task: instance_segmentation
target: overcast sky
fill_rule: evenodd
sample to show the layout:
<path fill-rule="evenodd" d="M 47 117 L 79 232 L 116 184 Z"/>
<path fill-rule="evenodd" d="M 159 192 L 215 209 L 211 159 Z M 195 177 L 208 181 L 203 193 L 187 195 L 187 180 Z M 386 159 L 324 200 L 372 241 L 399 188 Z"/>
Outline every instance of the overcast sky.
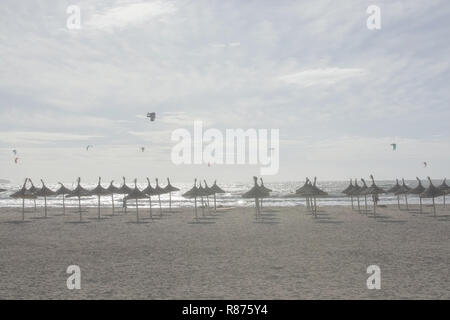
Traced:
<path fill-rule="evenodd" d="M 259 128 L 280 130 L 280 169 L 278 175 L 267 177 L 268 181 L 301 180 L 307 175 L 329 180 L 366 177 L 372 172 L 378 179 L 450 176 L 450 118 L 449 29 L 450 4 L 447 0 L 371 1 L 290 1 L 203 1 L 197 0 L 161 1 L 113 0 L 83 1 L 26 1 L 2 0 L 0 6 L 0 177 L 17 182 L 27 176 L 55 181 L 72 181 L 78 176 L 92 182 L 101 174 L 104 178 L 171 176 L 174 181 L 191 181 L 193 177 L 217 178 L 223 181 L 246 181 L 259 172 L 259 166 L 213 165 L 172 165 L 170 155 L 172 147 L 171 132 L 178 128 L 192 129 L 193 120 L 202 120 L 207 128 Z M 381 30 L 368 30 L 366 9 L 373 3 L 381 8 Z M 81 9 L 81 30 L 67 30 L 68 5 L 78 5 Z M 149 110 L 158 113 L 154 123 L 144 118 Z M 19 163 L 15 165 L 13 149 L 18 151 Z M 390 143 L 397 143 L 397 151 L 392 151 Z M 86 151 L 87 144 L 95 146 Z"/>

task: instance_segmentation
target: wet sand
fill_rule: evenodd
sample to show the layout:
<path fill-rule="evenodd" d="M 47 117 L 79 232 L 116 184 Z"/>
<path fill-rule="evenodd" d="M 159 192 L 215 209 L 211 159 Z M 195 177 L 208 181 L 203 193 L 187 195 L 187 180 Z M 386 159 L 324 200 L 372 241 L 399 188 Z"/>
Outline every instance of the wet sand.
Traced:
<path fill-rule="evenodd" d="M 97 220 L 97 208 L 91 208 L 83 214 L 83 223 L 78 223 L 79 217 L 71 208 L 65 217 L 60 209 L 49 209 L 48 218 L 43 219 L 43 209 L 27 208 L 26 222 L 21 222 L 21 209 L 0 208 L 0 299 L 359 299 L 450 299 L 450 208 L 438 208 L 438 217 L 433 217 L 430 207 L 425 207 L 426 213 L 400 211 L 395 206 L 379 208 L 375 218 L 370 214 L 361 214 L 346 207 L 319 207 L 318 217 L 314 219 L 304 206 L 289 208 L 263 208 L 263 218 L 256 222 L 253 208 L 237 208 L 220 211 L 194 222 L 192 209 L 175 209 L 173 213 L 165 211 L 161 219 L 156 208 L 153 213 L 156 219 L 149 221 L 148 208 L 140 211 L 141 223 L 137 224 L 134 209 L 130 208 L 128 213 L 112 217 L 110 209 L 102 209 L 103 220 Z M 374 263 L 381 268 L 381 290 L 368 290 L 366 268 Z M 73 264 L 81 267 L 81 290 L 68 290 L 66 268 Z"/>

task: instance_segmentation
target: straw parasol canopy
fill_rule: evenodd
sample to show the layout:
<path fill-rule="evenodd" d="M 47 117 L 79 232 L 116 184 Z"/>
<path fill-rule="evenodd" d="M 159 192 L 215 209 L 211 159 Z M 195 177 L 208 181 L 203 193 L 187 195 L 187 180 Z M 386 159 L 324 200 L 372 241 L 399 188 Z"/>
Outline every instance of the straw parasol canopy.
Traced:
<path fill-rule="evenodd" d="M 450 185 L 449 187 L 446 183 L 446 179 L 445 177 L 441 185 L 437 186 L 439 187 L 437 188 L 443 192 L 443 202 L 445 208 L 446 206 L 446 194 L 448 194 L 450 190 Z"/>
<path fill-rule="evenodd" d="M 159 186 L 159 181 L 157 177 L 155 180 L 156 181 L 156 185 L 154 189 L 154 193 L 153 194 L 158 196 L 159 205 L 160 209 L 160 217 L 162 217 L 162 213 L 161 198 L 160 196 L 163 194 L 167 193 L 164 189 Z"/>
<path fill-rule="evenodd" d="M 134 182 L 135 186 L 128 195 L 125 196 L 124 201 L 126 202 L 129 200 L 135 200 L 136 208 L 137 221 L 139 224 L 139 211 L 138 200 L 141 199 L 146 199 L 147 197 L 148 196 L 138 189 L 137 184 L 137 179 L 135 179 Z"/>
<path fill-rule="evenodd" d="M 27 190 L 26 185 L 29 179 L 27 178 L 26 178 L 23 185 L 21 189 L 17 191 L 10 195 L 11 198 L 18 199 L 22 199 L 22 220 L 25 220 L 25 199 L 36 199 L 36 196 L 31 192 Z"/>
<path fill-rule="evenodd" d="M 27 189 L 30 192 L 34 194 L 38 190 L 34 185 L 31 179 L 29 177 L 28 180 L 29 181 L 31 185 L 32 186 Z M 36 197 L 34 200 L 34 209 L 35 211 L 37 210 L 36 201 Z"/>
<path fill-rule="evenodd" d="M 102 218 L 101 217 L 100 203 L 101 197 L 102 196 L 110 195 L 110 192 L 105 188 L 101 185 L 101 177 L 99 177 L 98 183 L 96 187 L 92 190 L 89 191 L 89 194 L 93 196 L 97 196 L 98 198 L 98 219 Z"/>
<path fill-rule="evenodd" d="M 123 183 L 119 188 L 119 192 L 116 192 L 119 194 L 126 195 L 130 193 L 133 189 L 127 186 L 126 183 L 126 178 L 124 177 L 122 177 L 123 181 Z M 124 209 L 125 213 L 127 212 L 127 208 L 125 199 L 124 198 L 123 205 L 124 205 Z"/>
<path fill-rule="evenodd" d="M 352 178 L 351 180 L 350 178 L 350 182 L 348 186 L 342 191 L 341 192 L 346 195 L 349 196 L 350 196 L 351 200 L 351 204 L 352 210 L 354 209 L 353 204 L 353 194 L 352 196 L 351 192 L 353 188 Z"/>
<path fill-rule="evenodd" d="M 165 192 L 169 194 L 169 209 L 171 213 L 172 211 L 172 203 L 171 205 L 172 200 L 171 193 L 174 192 L 179 191 L 180 189 L 171 185 L 170 180 L 171 179 L 167 178 L 167 186 L 163 188 Z"/>
<path fill-rule="evenodd" d="M 385 193 L 385 190 L 384 190 L 376 185 L 375 182 L 373 175 L 371 173 L 370 177 L 372 181 L 372 182 L 371 186 L 367 189 L 367 194 L 371 194 L 373 198 L 374 202 L 374 206 L 373 204 L 374 210 L 374 214 L 376 214 L 376 210 L 378 195 L 379 194 Z"/>
<path fill-rule="evenodd" d="M 355 182 L 353 188 L 349 191 L 348 191 L 349 193 L 352 197 L 355 196 L 357 197 L 358 210 L 360 213 L 360 202 L 359 195 L 360 197 L 361 188 L 358 184 L 358 182 L 356 178 L 355 177 Z M 367 195 L 367 190 L 369 189 L 366 189 L 365 192 Z"/>
<path fill-rule="evenodd" d="M 395 194 L 401 187 L 400 183 L 399 185 L 399 181 L 400 180 L 396 179 L 396 184 L 387 190 L 386 193 L 393 193 Z M 401 196 L 397 195 L 397 201 L 399 210 L 400 208 L 400 197 Z"/>
<path fill-rule="evenodd" d="M 433 184 L 430 177 L 427 177 L 428 181 L 429 179 L 429 184 L 428 188 L 426 188 L 424 192 L 420 194 L 421 197 L 426 198 L 432 198 L 433 206 L 434 216 L 436 216 L 435 198 L 444 194 L 443 191 L 440 190 L 436 187 Z"/>
<path fill-rule="evenodd" d="M 409 194 L 419 195 L 419 199 L 420 205 L 420 211 L 422 214 L 422 198 L 420 195 L 421 194 L 425 191 L 425 189 L 422 185 L 421 181 L 417 176 L 416 178 L 418 182 L 418 184 L 416 187 L 409 190 L 408 193 Z"/>
<path fill-rule="evenodd" d="M 220 194 L 227 193 L 217 185 L 216 180 L 215 180 L 213 185 L 210 188 L 213 193 L 214 197 L 214 209 L 217 210 L 216 201 L 216 194 Z"/>
<path fill-rule="evenodd" d="M 0 188 L 0 192 L 4 192 L 8 190 Z"/>
<path fill-rule="evenodd" d="M 248 191 L 241 196 L 244 198 L 253 198 L 255 199 L 255 203 L 256 219 L 258 219 L 260 211 L 260 208 L 259 199 L 268 196 L 268 192 L 265 191 L 261 189 L 257 182 L 257 178 L 255 175 L 253 178 L 254 182 L 254 186 Z"/>
<path fill-rule="evenodd" d="M 120 194 L 120 189 L 118 187 L 114 186 L 114 181 L 113 179 L 110 183 L 110 185 L 106 189 L 111 196 L 112 206 L 112 213 L 114 216 L 115 212 L 114 197 L 114 194 Z"/>
<path fill-rule="evenodd" d="M 343 190 L 340 192 L 346 195 L 349 195 L 349 193 L 352 189 L 353 187 L 352 179 L 350 179 L 350 182 L 348 186 Z"/>
<path fill-rule="evenodd" d="M 189 191 L 185 192 L 182 196 L 189 199 L 194 199 L 194 205 L 195 219 L 198 220 L 197 211 L 197 197 L 200 196 L 199 190 L 196 185 L 197 181 L 197 179 L 194 180 L 194 185 Z"/>
<path fill-rule="evenodd" d="M 44 197 L 44 214 L 46 218 L 47 216 L 47 197 L 56 195 L 56 192 L 55 192 L 51 190 L 47 187 L 46 186 L 43 180 L 41 178 L 42 187 L 35 192 L 35 195 L 38 197 Z"/>
<path fill-rule="evenodd" d="M 79 209 L 80 221 L 82 220 L 81 199 L 81 197 L 91 196 L 88 190 L 84 189 L 81 185 L 81 180 L 80 176 L 77 180 L 77 185 L 75 189 L 70 192 L 67 196 L 69 198 L 75 197 L 78 198 Z"/>
<path fill-rule="evenodd" d="M 404 195 L 405 197 L 405 201 L 407 210 L 409 210 L 408 200 L 407 198 L 408 192 L 412 189 L 406 185 L 404 180 L 402 177 L 402 185 L 393 193 L 398 196 L 400 195 Z"/>
<path fill-rule="evenodd" d="M 151 196 L 154 195 L 154 189 L 151 185 L 150 179 L 147 176 L 147 180 L 148 184 L 147 186 L 143 191 L 142 189 L 142 193 L 143 193 L 148 196 L 149 200 L 149 208 L 150 218 L 153 219 L 152 210 L 152 203 Z"/>
<path fill-rule="evenodd" d="M 368 208 L 367 201 L 367 193 L 368 187 L 365 181 L 365 179 L 361 178 L 361 182 L 362 180 L 363 185 L 360 189 L 360 191 L 359 193 L 364 196 L 365 205 L 365 209 L 367 213 L 367 206 Z"/>
<path fill-rule="evenodd" d="M 64 186 L 61 182 L 59 182 L 60 188 L 55 191 L 57 192 L 55 192 L 57 196 L 62 195 L 63 197 L 63 216 L 65 213 L 65 196 L 71 193 L 71 190 L 70 190 Z"/>

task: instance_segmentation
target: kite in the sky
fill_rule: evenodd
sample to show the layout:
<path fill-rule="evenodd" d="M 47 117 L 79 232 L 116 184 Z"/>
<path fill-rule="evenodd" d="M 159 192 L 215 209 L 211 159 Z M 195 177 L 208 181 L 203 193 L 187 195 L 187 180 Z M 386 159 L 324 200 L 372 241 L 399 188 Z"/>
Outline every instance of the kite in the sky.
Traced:
<path fill-rule="evenodd" d="M 88 150 L 93 147 L 92 145 L 89 145 L 86 147 L 86 151 L 90 151 Z"/>
<path fill-rule="evenodd" d="M 426 166 L 427 168 L 428 163 L 427 165 L 427 162 L 423 162 L 425 168 Z"/>
<path fill-rule="evenodd" d="M 154 112 L 149 113 L 151 112 L 147 113 L 147 116 L 152 122 L 155 121 L 156 115 L 156 113 Z"/>
<path fill-rule="evenodd" d="M 392 143 L 391 146 L 392 146 L 392 150 L 395 151 L 397 147 L 397 144 L 396 143 Z"/>
<path fill-rule="evenodd" d="M 17 163 L 18 165 L 18 161 L 19 159 L 17 156 L 14 160 L 16 165 Z"/>

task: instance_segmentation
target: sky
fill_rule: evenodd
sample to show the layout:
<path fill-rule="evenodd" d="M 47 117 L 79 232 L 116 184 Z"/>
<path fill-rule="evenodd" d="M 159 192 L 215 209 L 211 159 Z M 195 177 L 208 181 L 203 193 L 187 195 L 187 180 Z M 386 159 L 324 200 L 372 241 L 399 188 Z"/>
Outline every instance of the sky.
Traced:
<path fill-rule="evenodd" d="M 261 174 L 259 165 L 175 165 L 171 160 L 172 132 L 182 127 L 192 131 L 193 121 L 202 121 L 205 128 L 226 129 L 278 129 L 280 137 L 278 174 L 265 177 L 267 181 L 301 181 L 306 176 L 317 176 L 319 180 L 344 180 L 374 175 L 378 179 L 430 177 L 437 179 L 450 175 L 450 94 L 449 85 L 450 29 L 448 25 L 450 3 L 444 0 L 372 1 L 294 1 L 182 0 L 168 1 L 109 0 L 87 1 L 25 1 L 3 0 L 0 4 L 0 178 L 18 183 L 26 177 L 51 181 L 74 181 L 79 175 L 86 181 L 96 181 L 99 175 L 107 179 L 158 177 L 171 177 L 173 181 L 188 182 L 197 177 L 229 182 L 251 180 L 251 176 Z M 366 25 L 368 5 L 378 5 L 381 10 L 381 30 L 369 30 Z M 81 29 L 67 29 L 69 5 L 80 6 Z M 156 112 L 158 118 L 152 123 L 146 117 L 147 112 Z M 391 143 L 397 143 L 397 151 L 392 150 Z"/>

